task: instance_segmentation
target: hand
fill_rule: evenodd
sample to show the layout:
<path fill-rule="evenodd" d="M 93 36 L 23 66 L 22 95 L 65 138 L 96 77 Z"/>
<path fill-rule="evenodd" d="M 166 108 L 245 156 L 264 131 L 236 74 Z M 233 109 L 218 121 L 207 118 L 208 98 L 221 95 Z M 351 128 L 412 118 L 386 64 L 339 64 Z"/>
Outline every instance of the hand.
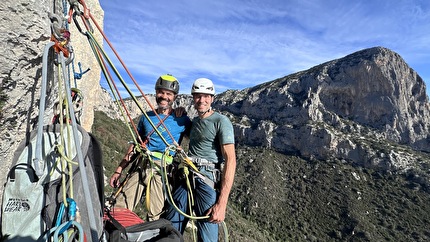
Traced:
<path fill-rule="evenodd" d="M 181 146 L 177 146 L 176 148 L 176 152 L 175 150 L 176 154 L 182 154 L 184 151 L 182 147 Z"/>
<path fill-rule="evenodd" d="M 174 112 L 176 117 L 180 117 L 187 114 L 184 107 L 177 107 L 179 108 L 175 108 Z"/>
<path fill-rule="evenodd" d="M 109 183 L 111 187 L 115 188 L 119 186 L 120 185 L 120 181 L 121 173 L 117 172 L 116 172 L 113 174 L 112 175 L 110 179 L 110 182 Z"/>
<path fill-rule="evenodd" d="M 225 218 L 226 209 L 224 206 L 224 208 L 220 205 L 217 203 L 211 208 L 210 208 L 206 214 L 207 215 L 209 215 L 209 217 L 208 221 L 212 223 L 218 223 L 216 224 L 223 222 Z"/>

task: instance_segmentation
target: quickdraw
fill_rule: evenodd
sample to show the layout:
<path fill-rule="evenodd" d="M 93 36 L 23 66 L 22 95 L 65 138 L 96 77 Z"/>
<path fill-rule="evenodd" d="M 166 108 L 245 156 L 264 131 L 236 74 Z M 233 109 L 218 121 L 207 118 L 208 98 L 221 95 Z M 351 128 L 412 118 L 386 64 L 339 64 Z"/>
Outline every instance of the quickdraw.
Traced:
<path fill-rule="evenodd" d="M 67 29 L 62 26 L 61 18 L 57 15 L 50 13 L 48 13 L 49 17 L 51 21 L 51 36 L 50 40 L 54 43 L 54 47 L 53 45 L 54 50 L 57 55 L 56 64 L 60 63 L 59 62 L 58 59 L 58 55 L 61 51 L 66 59 L 67 58 L 65 62 L 67 65 L 71 63 L 72 62 L 74 58 L 73 51 L 72 47 L 69 45 L 70 39 L 70 33 Z"/>

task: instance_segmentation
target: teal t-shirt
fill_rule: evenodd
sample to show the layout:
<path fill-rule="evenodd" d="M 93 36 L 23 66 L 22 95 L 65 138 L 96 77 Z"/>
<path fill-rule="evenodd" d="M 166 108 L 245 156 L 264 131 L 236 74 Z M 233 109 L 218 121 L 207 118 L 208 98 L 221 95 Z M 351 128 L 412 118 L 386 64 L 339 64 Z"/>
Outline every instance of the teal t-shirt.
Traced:
<path fill-rule="evenodd" d="M 214 163 L 223 162 L 223 157 L 221 151 L 221 145 L 228 144 L 234 144 L 234 132 L 232 124 L 230 120 L 225 116 L 219 113 L 215 112 L 210 116 L 203 119 L 196 117 L 193 120 L 192 126 L 190 134 L 189 153 L 190 157 L 197 157 L 205 159 L 214 162 Z"/>
<path fill-rule="evenodd" d="M 183 134 L 186 134 L 190 127 L 191 121 L 188 116 L 184 115 L 180 117 L 176 117 L 174 112 L 163 121 L 164 125 L 159 125 L 158 130 L 167 142 L 170 145 L 174 143 L 166 129 L 167 128 L 171 135 L 172 135 L 176 142 L 180 143 Z M 153 131 L 154 130 L 152 126 L 146 117 L 142 116 L 138 124 L 138 132 L 144 141 L 149 133 L 153 132 L 150 136 L 147 145 L 148 150 L 153 151 L 165 152 L 166 145 L 160 137 L 157 132 Z M 147 114 L 153 124 L 157 126 L 160 122 L 156 115 L 153 111 L 149 111 Z M 164 119 L 166 115 L 162 114 L 159 114 L 160 119 Z"/>

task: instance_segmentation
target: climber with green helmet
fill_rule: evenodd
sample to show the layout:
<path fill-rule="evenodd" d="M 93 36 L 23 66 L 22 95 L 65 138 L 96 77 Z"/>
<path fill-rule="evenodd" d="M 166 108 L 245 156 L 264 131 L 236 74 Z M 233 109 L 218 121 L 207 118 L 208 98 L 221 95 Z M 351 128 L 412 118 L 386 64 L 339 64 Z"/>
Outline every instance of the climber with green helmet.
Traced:
<path fill-rule="evenodd" d="M 147 150 L 149 151 L 149 158 L 156 166 L 143 165 L 147 168 L 140 173 L 132 174 L 119 195 L 116 199 L 116 207 L 125 207 L 132 211 L 141 199 L 144 188 L 147 187 L 147 197 L 148 221 L 158 220 L 163 210 L 165 198 L 163 191 L 163 186 L 160 174 L 160 167 L 162 158 L 171 163 L 172 156 L 174 155 L 174 151 L 170 151 L 170 156 L 165 156 L 166 144 L 163 139 L 170 144 L 180 143 L 184 135 L 189 133 L 191 122 L 187 115 L 183 114 L 179 116 L 172 107 L 173 103 L 176 98 L 179 91 L 179 82 L 174 76 L 167 74 L 159 77 L 155 85 L 157 107 L 156 112 L 148 110 L 147 115 L 150 120 L 144 116 L 141 117 L 137 128 L 140 136 L 144 142 Z M 121 175 L 130 162 L 134 151 L 134 144 L 129 147 L 126 154 L 110 179 L 110 185 L 113 187 L 119 187 Z M 154 123 L 159 132 L 154 132 Z M 164 125 L 160 125 L 162 120 Z M 164 139 L 159 136 L 162 135 Z"/>

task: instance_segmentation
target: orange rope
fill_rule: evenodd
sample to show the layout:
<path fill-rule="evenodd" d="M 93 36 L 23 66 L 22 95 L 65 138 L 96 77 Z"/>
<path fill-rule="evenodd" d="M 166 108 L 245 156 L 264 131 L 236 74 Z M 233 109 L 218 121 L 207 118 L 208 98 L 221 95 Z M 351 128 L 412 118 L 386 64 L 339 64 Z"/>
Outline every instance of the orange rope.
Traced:
<path fill-rule="evenodd" d="M 120 102 L 124 109 L 130 122 L 133 127 L 134 132 L 138 133 L 137 128 L 135 124 L 127 107 L 126 106 L 124 101 L 117 86 L 114 81 L 111 81 L 112 85 L 113 85 L 116 92 L 119 97 Z M 112 76 L 98 48 L 97 50 L 97 54 L 106 71 L 108 76 L 109 76 L 110 80 L 114 80 L 112 78 Z M 137 137 L 141 145 L 141 147 L 145 148 L 146 146 L 144 142 L 141 138 L 139 134 Z"/>
<path fill-rule="evenodd" d="M 160 117 L 156 111 L 154 107 L 146 96 L 143 92 L 139 86 L 137 82 L 127 67 L 124 62 L 115 49 L 107 37 L 104 32 L 95 19 L 88 8 L 87 7 L 84 0 L 79 0 L 79 3 L 83 6 L 84 10 L 84 14 L 80 14 L 81 17 L 87 30 L 88 30 L 92 29 L 88 25 L 88 19 L 91 19 L 92 21 L 95 25 L 105 41 L 106 41 L 126 72 L 133 82 L 134 84 L 137 88 L 148 105 L 155 114 L 158 119 L 165 128 L 166 131 L 170 137 L 173 141 L 175 145 L 179 147 L 179 144 L 177 143 L 172 135 L 165 125 L 163 121 Z M 124 100 L 120 97 L 121 103 Z M 127 109 L 123 103 L 124 109 L 127 110 Z M 133 127 L 135 127 L 134 122 L 131 123 L 133 123 Z M 118 89 L 115 90 L 118 92 Z M 127 111 L 128 116 L 129 112 Z M 131 117 L 129 117 L 131 120 L 132 121 Z M 134 131 L 137 132 L 137 129 Z"/>

